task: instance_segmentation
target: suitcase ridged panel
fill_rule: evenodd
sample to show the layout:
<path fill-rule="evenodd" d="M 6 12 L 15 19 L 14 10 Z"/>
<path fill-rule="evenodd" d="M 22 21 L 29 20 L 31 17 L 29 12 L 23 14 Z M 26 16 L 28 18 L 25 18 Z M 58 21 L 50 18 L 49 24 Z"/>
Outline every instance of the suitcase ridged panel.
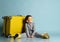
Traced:
<path fill-rule="evenodd" d="M 5 16 L 4 19 L 5 17 L 4 22 L 3 31 L 5 34 L 6 35 L 8 36 L 10 33 L 12 37 L 13 36 L 18 33 L 21 33 L 22 31 L 23 23 L 23 19 L 24 21 L 25 16 L 7 16 L 7 21 L 5 20 L 6 18 Z M 5 31 L 6 32 L 4 32 L 4 31 Z"/>

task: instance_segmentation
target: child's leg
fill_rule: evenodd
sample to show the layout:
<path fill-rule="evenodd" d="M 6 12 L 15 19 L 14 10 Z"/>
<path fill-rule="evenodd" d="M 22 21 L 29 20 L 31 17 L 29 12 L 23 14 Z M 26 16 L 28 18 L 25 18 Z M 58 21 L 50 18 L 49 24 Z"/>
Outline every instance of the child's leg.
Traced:
<path fill-rule="evenodd" d="M 29 39 L 30 37 L 30 30 L 28 28 L 26 31 L 26 35 Z"/>
<path fill-rule="evenodd" d="M 31 38 L 35 37 L 34 36 L 34 30 L 31 30 Z"/>
<path fill-rule="evenodd" d="M 50 38 L 49 37 L 48 33 L 40 34 L 36 32 L 35 35 L 35 37 L 46 39 Z"/>
<path fill-rule="evenodd" d="M 34 36 L 38 38 L 41 38 L 42 36 L 42 35 L 36 32 Z"/>
<path fill-rule="evenodd" d="M 30 34 L 29 36 L 26 32 L 26 36 L 29 38 L 30 38 Z"/>

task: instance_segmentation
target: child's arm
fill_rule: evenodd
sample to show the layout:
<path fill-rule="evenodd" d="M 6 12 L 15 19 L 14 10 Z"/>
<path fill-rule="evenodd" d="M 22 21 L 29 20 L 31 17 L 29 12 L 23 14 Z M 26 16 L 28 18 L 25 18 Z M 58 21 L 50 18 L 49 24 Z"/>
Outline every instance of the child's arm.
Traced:
<path fill-rule="evenodd" d="M 33 34 L 31 35 L 35 35 L 35 31 L 34 22 L 33 24 Z"/>
<path fill-rule="evenodd" d="M 27 23 L 25 24 L 26 32 L 27 37 L 31 36 L 29 35 L 29 31 L 28 28 Z"/>

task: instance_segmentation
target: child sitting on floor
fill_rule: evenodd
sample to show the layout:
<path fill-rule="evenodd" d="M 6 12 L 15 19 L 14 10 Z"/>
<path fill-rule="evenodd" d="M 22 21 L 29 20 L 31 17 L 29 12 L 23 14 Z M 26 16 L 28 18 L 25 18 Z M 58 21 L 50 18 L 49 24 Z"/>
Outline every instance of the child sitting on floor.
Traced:
<path fill-rule="evenodd" d="M 32 20 L 32 16 L 31 15 L 27 15 L 25 19 L 25 23 L 26 33 L 27 37 L 32 38 L 34 37 L 35 32 L 34 28 L 34 24 Z"/>
<path fill-rule="evenodd" d="M 33 19 L 31 15 L 27 15 L 25 19 L 25 22 L 26 34 L 28 38 L 34 38 L 32 37 L 37 36 L 43 38 L 49 38 L 49 37 L 48 33 L 40 34 L 36 32 L 35 32 L 33 20 L 31 19 Z"/>

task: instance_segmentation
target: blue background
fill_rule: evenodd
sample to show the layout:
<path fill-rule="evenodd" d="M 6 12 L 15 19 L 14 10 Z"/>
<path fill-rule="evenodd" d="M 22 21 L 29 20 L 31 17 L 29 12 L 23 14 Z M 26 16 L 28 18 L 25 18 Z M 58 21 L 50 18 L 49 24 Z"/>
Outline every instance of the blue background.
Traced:
<path fill-rule="evenodd" d="M 0 0 L 0 29 L 2 32 L 1 28 L 2 30 L 3 21 L 2 16 L 6 16 L 19 15 L 25 15 L 25 16 L 29 14 L 32 15 L 35 23 L 35 27 L 37 32 L 42 33 L 47 32 L 51 35 L 55 35 L 60 36 L 60 0 Z"/>

